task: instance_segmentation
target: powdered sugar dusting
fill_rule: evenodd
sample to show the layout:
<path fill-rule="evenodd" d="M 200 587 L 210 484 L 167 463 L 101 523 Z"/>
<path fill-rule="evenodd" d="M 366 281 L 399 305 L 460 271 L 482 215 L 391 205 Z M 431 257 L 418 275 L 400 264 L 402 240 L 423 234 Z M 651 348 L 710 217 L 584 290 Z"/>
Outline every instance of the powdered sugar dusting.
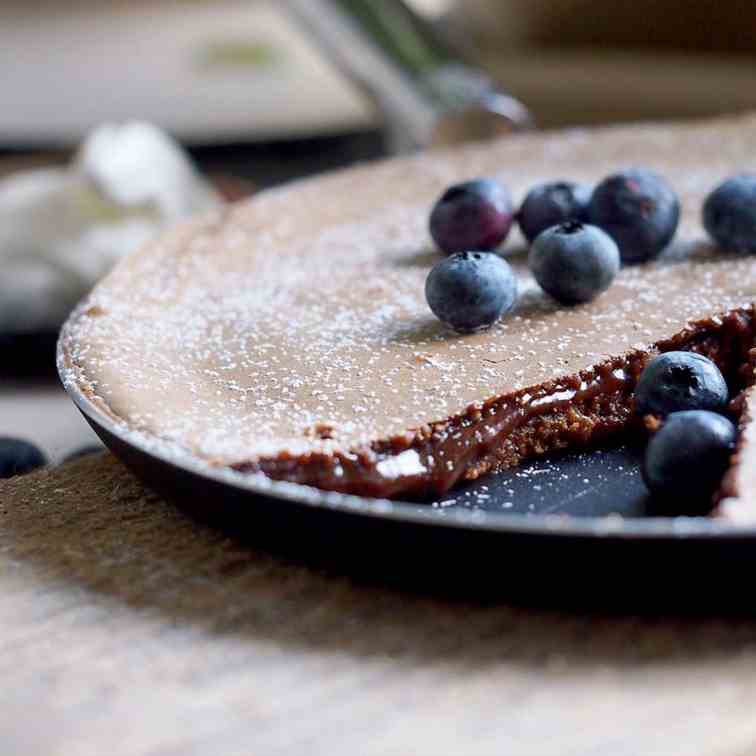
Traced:
<path fill-rule="evenodd" d="M 91 294 L 66 327 L 64 337 L 70 380 L 85 386 L 131 428 L 221 465 L 291 453 L 352 451 L 458 413 L 492 396 L 575 373 L 625 351 L 644 348 L 683 329 L 688 321 L 756 302 L 756 259 L 715 253 L 706 245 L 698 217 L 704 194 L 726 174 L 756 168 L 756 119 L 746 119 L 681 129 L 651 127 L 517 137 L 452 153 L 430 154 L 340 173 L 269 192 L 232 210 L 183 226 L 126 260 Z M 678 242 L 661 263 L 623 270 L 613 288 L 590 306 L 559 308 L 539 291 L 526 269 L 520 238 L 513 238 L 505 252 L 518 274 L 521 296 L 516 311 L 488 332 L 466 336 L 452 334 L 433 318 L 424 300 L 424 277 L 439 257 L 430 247 L 426 226 L 429 207 L 447 184 L 472 176 L 496 174 L 509 184 L 518 200 L 538 180 L 564 178 L 592 182 L 630 162 L 650 166 L 667 175 L 681 196 L 685 213 Z"/>

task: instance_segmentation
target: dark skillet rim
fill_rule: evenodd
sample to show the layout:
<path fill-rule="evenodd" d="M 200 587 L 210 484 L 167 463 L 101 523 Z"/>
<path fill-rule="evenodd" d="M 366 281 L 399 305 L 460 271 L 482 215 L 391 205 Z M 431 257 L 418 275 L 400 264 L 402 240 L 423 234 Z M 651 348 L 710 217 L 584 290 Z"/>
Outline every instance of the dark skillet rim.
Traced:
<path fill-rule="evenodd" d="M 425 504 L 377 499 L 328 492 L 312 487 L 269 479 L 261 475 L 242 474 L 227 468 L 216 468 L 185 452 L 172 453 L 163 448 L 151 448 L 145 437 L 131 431 L 102 412 L 73 380 L 68 379 L 64 344 L 62 335 L 57 344 L 57 370 L 63 386 L 76 406 L 91 423 L 138 452 L 179 471 L 189 473 L 250 494 L 312 508 L 361 517 L 425 526 L 489 532 L 512 536 L 539 536 L 549 538 L 613 539 L 650 541 L 659 540 L 692 540 L 699 541 L 756 539 L 756 524 L 739 524 L 728 521 L 702 517 L 675 517 L 622 518 L 618 516 L 590 517 L 505 513 L 457 508 L 440 509 Z"/>

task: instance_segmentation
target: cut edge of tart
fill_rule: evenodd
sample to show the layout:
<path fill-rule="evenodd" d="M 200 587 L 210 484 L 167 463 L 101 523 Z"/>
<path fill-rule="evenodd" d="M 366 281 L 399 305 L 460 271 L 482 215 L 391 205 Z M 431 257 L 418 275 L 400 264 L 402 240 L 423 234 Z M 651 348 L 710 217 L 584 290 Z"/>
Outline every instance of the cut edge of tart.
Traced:
<path fill-rule="evenodd" d="M 632 411 L 633 386 L 646 363 L 657 351 L 694 350 L 714 359 L 737 394 L 754 384 L 756 258 L 713 250 L 700 227 L 700 208 L 706 194 L 722 177 L 756 167 L 756 117 L 749 116 L 683 125 L 649 125 L 528 135 L 347 170 L 266 192 L 231 209 L 181 226 L 126 260 L 97 287 L 66 324 L 61 337 L 62 375 L 123 427 L 214 465 L 341 492 L 388 498 L 414 498 L 443 493 L 461 479 L 471 479 L 553 449 L 593 446 L 620 439 L 639 424 Z M 496 175 L 511 187 L 518 201 L 536 182 L 562 178 L 593 183 L 627 164 L 647 166 L 665 175 L 682 197 L 683 215 L 677 240 L 659 261 L 622 270 L 611 290 L 586 306 L 562 309 L 539 290 L 526 268 L 522 241 L 511 239 L 503 252 L 517 273 L 522 297 L 515 311 L 486 333 L 451 335 L 428 313 L 421 282 L 438 257 L 430 247 L 426 225 L 428 208 L 446 185 L 479 175 Z M 756 494 L 756 460 L 749 421 L 752 390 L 732 405 L 741 408 L 742 444 L 724 487 L 719 513 L 728 513 Z"/>

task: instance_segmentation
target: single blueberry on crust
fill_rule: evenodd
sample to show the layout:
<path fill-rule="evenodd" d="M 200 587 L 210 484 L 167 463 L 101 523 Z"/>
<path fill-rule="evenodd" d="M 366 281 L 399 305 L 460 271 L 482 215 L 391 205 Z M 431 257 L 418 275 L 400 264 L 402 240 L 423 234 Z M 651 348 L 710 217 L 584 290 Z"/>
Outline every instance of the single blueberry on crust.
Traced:
<path fill-rule="evenodd" d="M 439 262 L 429 273 L 425 287 L 426 298 L 431 310 L 443 323 L 460 332 L 472 332 L 491 325 L 514 306 L 517 293 L 517 282 L 509 264 L 493 253 L 481 252 L 465 252 L 455 254 Z"/>
<path fill-rule="evenodd" d="M 590 301 L 610 286 L 620 268 L 620 257 L 618 249 L 613 240 L 599 228 L 576 221 L 571 221 L 545 230 L 537 237 L 531 248 L 528 259 L 529 266 L 540 286 L 560 303 L 571 305 Z"/>
<path fill-rule="evenodd" d="M 728 387 L 722 374 L 714 362 L 696 353 L 675 351 L 662 354 L 651 360 L 642 373 L 635 389 L 635 410 L 637 414 L 663 416 L 683 410 L 706 410 L 714 412 L 724 411 L 729 399 Z"/>
<path fill-rule="evenodd" d="M 559 181 L 542 184 L 535 187 L 528 193 L 520 208 L 517 216 L 521 231 L 531 244 L 539 234 L 551 227 L 572 220 L 587 222 L 592 189 L 586 185 L 565 181 Z"/>
<path fill-rule="evenodd" d="M 654 172 L 643 169 L 630 169 L 610 176 L 601 182 L 593 192 L 589 210 L 590 221 L 607 232 L 617 243 L 623 263 L 640 263 L 655 259 L 674 237 L 680 219 L 680 205 L 678 197 L 664 178 Z"/>
<path fill-rule="evenodd" d="M 756 252 L 756 175 L 740 175 L 728 179 L 713 190 L 706 199 L 703 208 L 703 225 L 708 233 L 720 248 L 727 250 L 753 253 Z"/>
<path fill-rule="evenodd" d="M 737 432 L 733 422 L 718 414 L 701 410 L 692 410 L 670 414 L 661 428 L 651 439 L 647 447 L 642 468 L 644 482 L 653 494 L 672 497 L 690 512 L 700 512 L 700 502 L 710 505 L 712 496 L 720 484 L 735 449 Z"/>
<path fill-rule="evenodd" d="M 506 239 L 514 220 L 513 204 L 509 191 L 500 183 L 491 179 L 479 179 L 451 186 L 435 204 L 430 217 L 430 234 L 437 245 L 446 255 L 472 250 L 490 251 L 495 249 Z"/>

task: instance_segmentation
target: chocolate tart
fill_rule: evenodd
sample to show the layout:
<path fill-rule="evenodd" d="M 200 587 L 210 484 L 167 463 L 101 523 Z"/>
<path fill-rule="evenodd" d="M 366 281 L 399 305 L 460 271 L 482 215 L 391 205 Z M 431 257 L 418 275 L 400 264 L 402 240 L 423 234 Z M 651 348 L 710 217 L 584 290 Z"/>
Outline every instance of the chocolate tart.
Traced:
<path fill-rule="evenodd" d="M 341 492 L 387 498 L 419 498 L 442 494 L 456 483 L 552 450 L 616 442 L 635 427 L 631 398 L 638 375 L 652 354 L 669 349 L 691 349 L 708 355 L 720 365 L 739 397 L 733 405 L 744 427 L 742 444 L 725 484 L 720 511 L 743 515 L 756 492 L 756 431 L 750 425 L 755 341 L 756 258 L 712 249 L 700 225 L 700 208 L 707 192 L 728 174 L 756 169 L 756 116 L 681 125 L 650 125 L 534 134 L 360 167 L 268 191 L 224 211 L 183 225 L 123 261 L 84 301 L 63 329 L 60 346 L 62 377 L 122 427 L 161 448 L 216 466 Z M 427 236 L 429 206 L 449 183 L 481 175 L 495 175 L 508 184 L 518 200 L 536 182 L 560 178 L 591 182 L 627 165 L 644 165 L 665 174 L 680 194 L 684 211 L 677 239 L 658 262 L 624 269 L 610 290 L 589 305 L 564 309 L 542 294 L 526 270 L 524 244 L 515 233 L 503 251 L 518 274 L 521 296 L 516 310 L 488 332 L 462 336 L 449 333 L 429 312 L 422 292 L 427 271 L 439 259 Z"/>

